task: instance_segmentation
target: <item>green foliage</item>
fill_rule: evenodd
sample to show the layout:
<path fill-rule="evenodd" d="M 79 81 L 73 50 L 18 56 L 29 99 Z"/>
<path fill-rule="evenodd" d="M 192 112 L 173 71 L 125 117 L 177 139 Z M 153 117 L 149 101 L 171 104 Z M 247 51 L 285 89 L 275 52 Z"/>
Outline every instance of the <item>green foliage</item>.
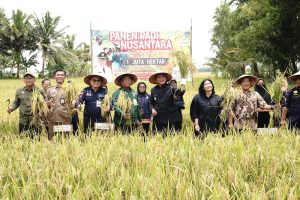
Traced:
<path fill-rule="evenodd" d="M 20 10 L 17 10 L 12 12 L 11 18 L 5 18 L 2 14 L 1 21 L 2 25 L 0 28 L 0 36 L 1 46 L 0 53 L 4 56 L 9 56 L 12 61 L 12 65 L 17 68 L 17 76 L 18 78 L 21 70 L 27 68 L 29 62 L 23 55 L 24 51 L 33 52 L 36 48 L 36 39 L 34 35 L 34 31 L 31 23 L 32 17 L 31 15 L 28 15 Z"/>
<path fill-rule="evenodd" d="M 4 10 L 0 9 L 0 77 L 10 77 L 14 75 L 13 73 L 7 74 L 3 70 L 7 68 L 12 70 L 17 67 L 17 72 L 16 76 L 19 77 L 20 72 L 25 72 L 28 68 L 37 64 L 37 52 L 42 54 L 42 70 L 37 72 L 39 77 L 45 77 L 46 72 L 50 73 L 58 68 L 63 68 L 68 71 L 70 75 L 77 76 L 82 76 L 88 74 L 91 68 L 88 62 L 90 61 L 89 48 L 88 44 L 82 43 L 77 47 L 74 46 L 75 39 L 75 35 L 68 35 L 64 37 L 64 32 L 67 27 L 60 29 L 58 29 L 61 18 L 59 17 L 53 17 L 50 12 L 46 12 L 44 16 L 40 18 L 36 16 L 28 15 L 20 10 L 13 11 L 11 18 L 7 18 L 4 13 Z M 29 53 L 29 57 L 24 55 Z"/>
<path fill-rule="evenodd" d="M 298 17 L 300 13 L 300 6 L 297 0 L 286 0 L 282 1 L 264 0 L 235 0 L 220 5 L 216 10 L 214 18 L 216 24 L 213 29 L 213 35 L 211 40 L 213 49 L 216 53 L 215 57 L 211 59 L 211 65 L 218 71 L 229 73 L 230 77 L 234 77 L 238 74 L 244 73 L 244 67 L 248 65 L 251 66 L 252 70 L 255 75 L 260 76 L 260 72 L 258 67 L 259 63 L 271 69 L 266 71 L 267 76 L 275 76 L 275 72 L 278 68 L 282 72 L 292 73 L 297 71 L 296 63 L 299 62 L 300 50 L 300 18 Z M 231 67 L 234 67 L 238 72 L 232 72 Z M 226 78 L 229 75 L 225 74 Z"/>

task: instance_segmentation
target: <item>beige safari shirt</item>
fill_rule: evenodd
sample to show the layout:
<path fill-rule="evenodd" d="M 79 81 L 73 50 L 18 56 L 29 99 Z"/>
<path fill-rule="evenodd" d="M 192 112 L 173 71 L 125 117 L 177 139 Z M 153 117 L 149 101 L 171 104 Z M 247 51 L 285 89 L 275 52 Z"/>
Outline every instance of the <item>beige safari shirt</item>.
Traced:
<path fill-rule="evenodd" d="M 46 101 L 51 101 L 51 104 L 49 112 L 47 118 L 48 116 L 48 121 L 54 123 L 52 122 L 57 122 L 70 123 L 71 121 L 71 117 L 69 113 L 68 114 L 68 110 L 66 102 L 66 95 L 64 90 L 59 84 L 58 86 L 52 87 L 47 90 L 46 97 Z"/>
<path fill-rule="evenodd" d="M 250 128 L 256 130 L 257 128 L 257 108 L 264 108 L 268 105 L 261 96 L 260 94 L 254 91 L 251 91 L 247 92 L 241 92 L 241 93 L 237 95 L 232 104 L 232 109 L 234 121 L 234 124 L 235 128 L 241 129 L 246 128 Z"/>

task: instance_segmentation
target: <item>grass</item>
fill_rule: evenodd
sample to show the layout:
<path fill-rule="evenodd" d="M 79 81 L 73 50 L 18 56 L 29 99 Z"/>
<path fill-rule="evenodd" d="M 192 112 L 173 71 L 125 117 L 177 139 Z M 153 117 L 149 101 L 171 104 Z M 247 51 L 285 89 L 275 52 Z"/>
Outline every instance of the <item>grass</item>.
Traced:
<path fill-rule="evenodd" d="M 146 141 L 136 133 L 129 136 L 109 133 L 105 134 L 95 134 L 85 140 L 82 136 L 65 139 L 56 137 L 51 143 L 44 135 L 39 141 L 17 135 L 17 111 L 9 115 L 5 112 L 7 106 L 4 102 L 9 98 L 13 100 L 15 89 L 22 86 L 21 80 L 0 80 L 1 103 L 0 142 L 0 199 L 144 199 L 299 199 L 300 187 L 300 137 L 283 129 L 278 135 L 256 135 L 248 131 L 240 135 L 230 135 L 223 138 L 219 134 L 209 135 L 205 140 L 201 141 L 193 137 L 188 108 L 200 82 L 206 75 L 197 75 L 194 88 L 188 83 L 185 96 L 186 108 L 183 113 L 184 117 L 184 128 L 181 134 L 164 138 L 159 135 L 147 137 Z M 217 93 L 222 94 L 221 87 L 227 80 L 215 79 Z M 85 87 L 82 79 L 75 79 L 76 87 L 80 90 Z M 110 94 L 118 87 L 109 85 Z M 41 85 L 39 79 L 37 85 Z"/>

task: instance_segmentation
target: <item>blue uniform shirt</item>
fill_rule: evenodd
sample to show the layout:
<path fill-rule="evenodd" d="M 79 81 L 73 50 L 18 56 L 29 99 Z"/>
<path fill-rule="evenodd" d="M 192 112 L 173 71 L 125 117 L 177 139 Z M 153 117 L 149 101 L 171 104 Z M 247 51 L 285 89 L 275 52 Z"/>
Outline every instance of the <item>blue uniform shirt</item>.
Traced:
<path fill-rule="evenodd" d="M 299 112 L 300 108 L 300 87 L 296 87 L 290 90 L 286 93 L 286 101 L 284 105 L 284 106 L 288 108 L 289 116 L 289 121 L 292 126 L 300 127 L 300 116 Z"/>
<path fill-rule="evenodd" d="M 99 106 L 99 102 L 97 106 L 97 101 L 101 102 L 104 98 L 107 93 L 107 90 L 104 88 L 100 88 L 96 91 L 94 91 L 91 87 L 87 87 L 83 89 L 79 97 L 79 102 L 82 103 L 84 102 L 85 104 L 84 115 L 86 115 L 91 116 L 89 115 L 97 116 L 101 116 L 101 109 Z"/>

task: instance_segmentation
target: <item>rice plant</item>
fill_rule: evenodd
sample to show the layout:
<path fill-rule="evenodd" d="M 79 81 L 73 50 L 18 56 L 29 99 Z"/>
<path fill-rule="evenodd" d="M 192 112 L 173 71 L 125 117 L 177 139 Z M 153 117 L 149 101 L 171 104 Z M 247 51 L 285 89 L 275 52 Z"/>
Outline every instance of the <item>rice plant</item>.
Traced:
<path fill-rule="evenodd" d="M 281 114 L 281 103 L 283 92 L 287 90 L 288 86 L 288 84 L 287 80 L 284 76 L 284 74 L 278 74 L 275 79 L 272 85 L 273 95 L 273 97 L 272 98 L 275 103 L 275 107 L 271 116 L 270 122 L 271 121 L 275 121 L 272 119 L 276 118 L 280 118 Z M 269 125 L 272 127 L 273 125 L 274 124 Z"/>
<path fill-rule="evenodd" d="M 75 82 L 71 80 L 70 80 L 65 84 L 64 84 L 63 88 L 65 92 L 66 96 L 66 103 L 69 114 L 72 115 L 73 112 L 78 112 L 78 110 L 76 109 L 74 109 L 74 102 L 77 98 L 78 100 L 78 92 L 75 85 Z"/>
<path fill-rule="evenodd" d="M 160 134 L 141 137 L 136 131 L 129 135 L 123 135 L 118 132 L 94 132 L 89 138 L 83 135 L 58 138 L 57 136 L 49 142 L 44 132 L 38 141 L 19 135 L 17 129 L 18 111 L 7 115 L 5 102 L 8 98 L 13 99 L 15 90 L 22 85 L 18 80 L 0 80 L 1 103 L 0 134 L 0 199 L 299 199 L 300 195 L 300 136 L 296 131 L 280 130 L 278 134 L 270 135 L 263 135 L 255 134 L 250 130 L 246 130 L 241 134 L 222 137 L 222 133 L 208 134 L 204 140 L 193 137 L 193 127 L 189 118 L 189 109 L 183 110 L 183 130 L 179 133 L 165 138 Z M 186 94 L 184 97 L 187 108 L 190 104 L 193 96 L 198 92 L 188 82 Z M 228 80 L 222 79 L 214 80 L 217 94 L 221 94 L 224 90 L 220 86 Z M 78 78 L 79 87 L 85 88 L 82 78 Z M 110 91 L 118 88 L 112 84 L 109 84 Z M 199 84 L 204 77 L 202 76 L 195 81 Z M 128 110 L 128 104 L 122 108 Z M 79 117 L 82 121 L 82 112 Z"/>
<path fill-rule="evenodd" d="M 48 107 L 45 101 L 44 97 L 41 93 L 41 92 L 35 89 L 34 89 L 32 93 L 31 102 L 31 112 L 33 117 L 32 122 L 36 127 L 42 127 L 46 125 L 47 118 L 46 117 L 49 111 Z"/>
<path fill-rule="evenodd" d="M 105 96 L 101 103 L 101 114 L 102 118 L 106 119 L 107 122 L 111 121 L 110 120 L 110 109 L 108 111 L 107 108 L 110 108 L 111 105 L 111 98 L 108 94 L 106 95 Z"/>
<path fill-rule="evenodd" d="M 189 73 L 193 73 L 195 68 L 195 65 L 193 64 L 191 56 L 186 53 L 183 51 L 174 51 L 174 55 L 176 60 L 175 61 L 175 62 L 179 67 L 180 72 L 181 76 L 182 79 L 188 78 L 187 77 Z"/>
<path fill-rule="evenodd" d="M 222 121 L 225 122 L 227 118 L 229 112 L 231 112 L 231 110 L 232 104 L 235 98 L 239 95 L 241 91 L 241 86 L 235 87 L 232 86 L 232 81 L 231 81 L 226 84 L 224 89 L 222 90 L 224 91 L 221 97 L 222 97 L 223 101 L 222 104 L 222 108 L 223 108 L 220 116 Z M 234 118 L 235 116 L 232 112 L 233 116 Z"/>
<path fill-rule="evenodd" d="M 117 103 L 116 103 L 119 108 L 126 114 L 130 114 L 130 111 L 132 106 L 132 102 L 131 100 L 125 92 L 121 91 L 120 92 L 120 93 L 118 97 Z M 126 119 L 126 124 L 129 125 L 131 124 L 131 120 L 130 119 Z"/>

